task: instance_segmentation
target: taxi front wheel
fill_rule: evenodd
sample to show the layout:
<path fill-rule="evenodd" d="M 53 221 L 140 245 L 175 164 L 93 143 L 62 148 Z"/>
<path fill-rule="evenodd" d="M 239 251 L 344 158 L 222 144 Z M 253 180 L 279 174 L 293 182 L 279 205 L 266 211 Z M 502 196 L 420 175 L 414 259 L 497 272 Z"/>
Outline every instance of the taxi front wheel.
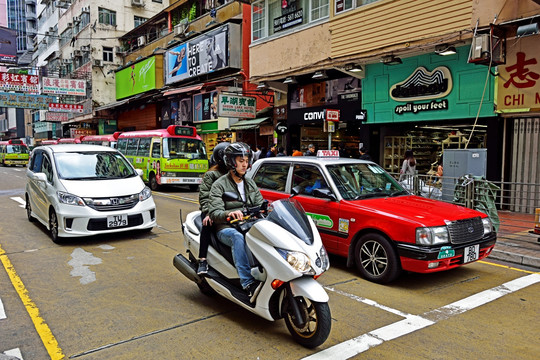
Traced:
<path fill-rule="evenodd" d="M 355 259 L 356 265 L 363 277 L 370 281 L 381 284 L 390 282 L 396 279 L 399 275 L 401 271 L 401 267 L 396 252 L 388 240 L 382 235 L 375 233 L 370 233 L 362 236 L 356 244 L 355 253 Z"/>

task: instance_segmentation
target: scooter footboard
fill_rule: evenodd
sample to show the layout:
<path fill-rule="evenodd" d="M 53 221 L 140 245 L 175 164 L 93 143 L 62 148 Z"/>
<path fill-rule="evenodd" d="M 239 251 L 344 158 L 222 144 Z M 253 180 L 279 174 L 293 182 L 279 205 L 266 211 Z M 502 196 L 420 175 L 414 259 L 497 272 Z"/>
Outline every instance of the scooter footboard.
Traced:
<path fill-rule="evenodd" d="M 302 277 L 294 280 L 290 282 L 291 289 L 294 296 L 302 296 L 307 298 L 310 300 L 318 302 L 328 302 L 329 297 L 324 289 L 321 284 L 314 279 L 309 277 Z"/>

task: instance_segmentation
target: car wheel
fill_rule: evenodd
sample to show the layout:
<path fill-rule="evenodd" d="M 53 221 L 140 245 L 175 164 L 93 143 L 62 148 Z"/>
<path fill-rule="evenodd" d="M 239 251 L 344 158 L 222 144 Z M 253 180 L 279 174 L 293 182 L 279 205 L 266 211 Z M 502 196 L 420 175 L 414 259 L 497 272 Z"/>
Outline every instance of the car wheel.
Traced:
<path fill-rule="evenodd" d="M 362 276 L 370 281 L 381 284 L 390 282 L 396 279 L 399 275 L 401 271 L 401 266 L 396 252 L 388 240 L 382 235 L 374 233 L 370 233 L 362 236 L 357 243 L 355 250 L 355 259 L 356 265 Z"/>
<path fill-rule="evenodd" d="M 149 179 L 149 184 L 150 188 L 152 191 L 156 191 L 159 189 L 159 185 L 157 182 L 157 181 L 156 177 L 154 173 L 151 173 Z"/>
<path fill-rule="evenodd" d="M 25 196 L 26 204 L 27 205 L 25 205 L 27 217 L 30 222 L 32 222 L 34 221 L 34 217 L 32 215 L 32 211 L 31 206 L 28 195 Z"/>
<path fill-rule="evenodd" d="M 58 234 L 58 219 L 56 213 L 52 208 L 49 213 L 49 229 L 51 237 L 54 243 L 60 243 L 60 238 Z"/>

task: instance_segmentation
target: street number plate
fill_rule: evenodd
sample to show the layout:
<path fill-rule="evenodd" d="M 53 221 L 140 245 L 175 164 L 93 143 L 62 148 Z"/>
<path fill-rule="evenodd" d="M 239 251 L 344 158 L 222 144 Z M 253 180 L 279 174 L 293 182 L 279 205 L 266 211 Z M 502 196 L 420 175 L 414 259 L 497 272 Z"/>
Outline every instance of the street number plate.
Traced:
<path fill-rule="evenodd" d="M 479 244 L 478 244 L 476 245 L 475 245 L 464 248 L 464 253 L 463 262 L 466 263 L 478 260 L 479 256 Z"/>
<path fill-rule="evenodd" d="M 107 216 L 107 226 L 108 228 L 112 228 L 126 226 L 128 225 L 128 219 L 127 215 L 123 214 L 125 215 L 117 215 Z"/>

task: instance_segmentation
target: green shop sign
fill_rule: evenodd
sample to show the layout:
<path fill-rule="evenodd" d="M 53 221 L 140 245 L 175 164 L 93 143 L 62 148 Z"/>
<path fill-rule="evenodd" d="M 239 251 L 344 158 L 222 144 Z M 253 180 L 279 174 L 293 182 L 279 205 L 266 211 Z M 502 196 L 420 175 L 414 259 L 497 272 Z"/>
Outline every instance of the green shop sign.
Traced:
<path fill-rule="evenodd" d="M 367 76 L 362 82 L 362 99 L 363 107 L 369 113 L 368 122 L 375 123 L 404 122 L 449 119 L 461 119 L 476 116 L 480 107 L 480 117 L 493 116 L 494 90 L 494 81 L 487 68 L 468 63 L 469 47 L 460 47 L 456 55 L 442 56 L 435 54 L 429 54 L 403 59 L 403 64 L 391 66 L 381 64 L 367 64 Z M 488 82 L 486 91 L 482 100 L 486 76 Z"/>
<path fill-rule="evenodd" d="M 156 89 L 156 57 L 154 56 L 142 61 L 141 61 L 121 70 L 116 73 L 116 98 L 117 100 L 145 92 L 151 90 Z"/>

